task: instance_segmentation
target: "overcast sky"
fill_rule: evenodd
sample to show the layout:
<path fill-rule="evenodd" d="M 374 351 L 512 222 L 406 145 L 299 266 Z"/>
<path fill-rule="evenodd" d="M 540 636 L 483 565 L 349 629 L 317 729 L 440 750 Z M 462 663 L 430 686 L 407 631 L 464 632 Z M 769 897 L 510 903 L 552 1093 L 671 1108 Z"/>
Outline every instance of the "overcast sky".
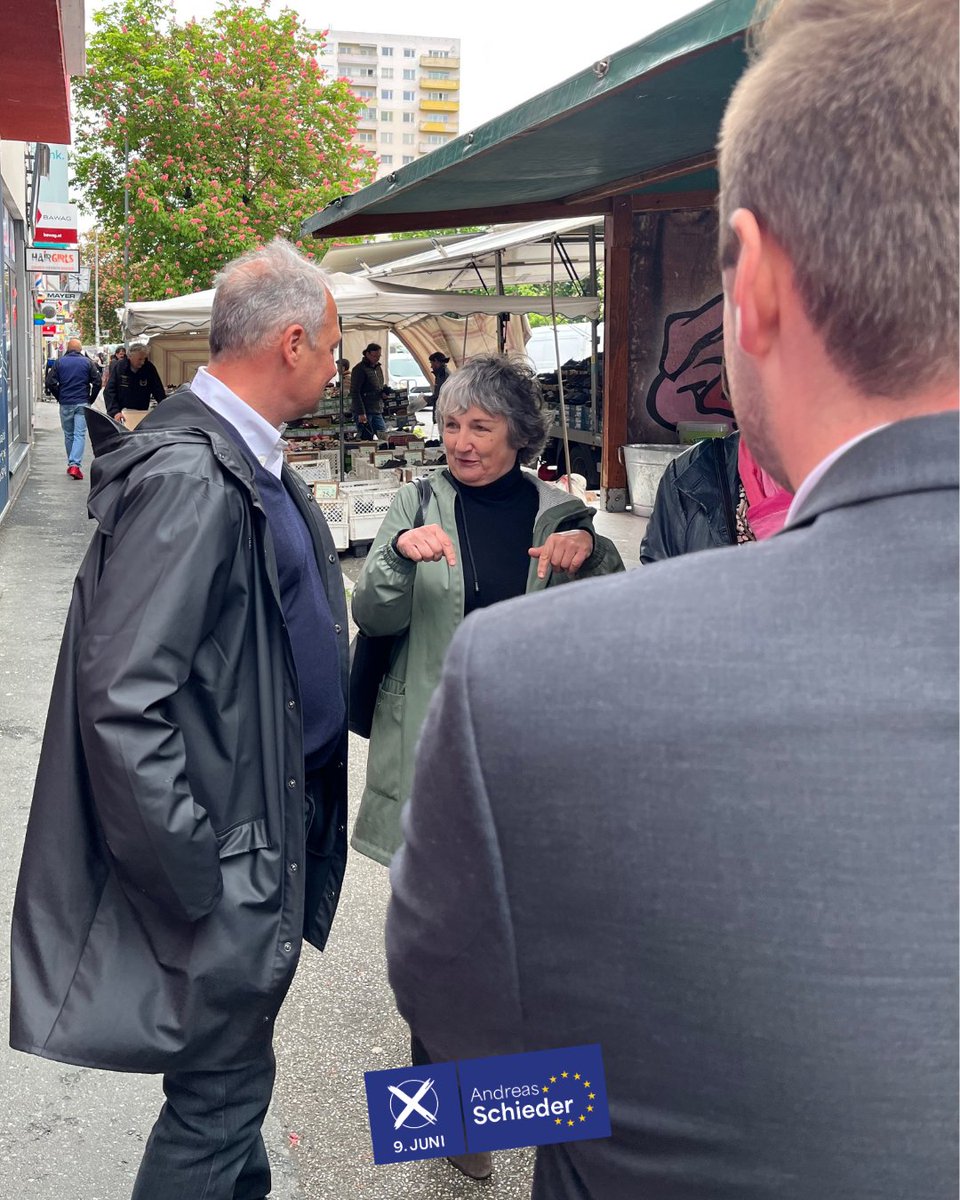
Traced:
<path fill-rule="evenodd" d="M 524 3 L 464 0 L 455 3 L 418 0 L 364 0 L 348 4 L 325 0 L 302 0 L 284 5 L 272 4 L 271 9 L 294 8 L 310 28 L 329 28 L 370 32 L 455 37 L 461 39 L 461 133 L 475 127 L 588 67 L 597 60 L 634 43 L 656 29 L 702 6 L 704 0 L 645 0 L 628 6 L 605 0 L 593 5 L 569 0 L 534 0 Z M 208 16 L 215 8 L 215 0 L 173 0 L 181 18 Z M 87 7 L 88 14 L 99 5 L 93 0 Z"/>

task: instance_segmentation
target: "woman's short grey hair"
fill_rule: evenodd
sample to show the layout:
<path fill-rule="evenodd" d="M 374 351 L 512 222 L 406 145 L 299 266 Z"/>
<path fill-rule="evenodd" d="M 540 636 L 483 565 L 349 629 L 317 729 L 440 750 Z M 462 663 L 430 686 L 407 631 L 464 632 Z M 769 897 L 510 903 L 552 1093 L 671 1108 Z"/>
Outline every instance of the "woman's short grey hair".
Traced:
<path fill-rule="evenodd" d="M 481 355 L 470 359 L 445 382 L 436 404 L 435 417 L 442 426 L 448 416 L 460 414 L 475 406 L 494 416 L 501 415 L 507 419 L 509 444 L 518 451 L 522 465 L 531 465 L 536 461 L 546 440 L 548 421 L 544 413 L 541 387 L 535 372 L 525 359 L 504 355 Z"/>
<path fill-rule="evenodd" d="M 279 336 L 283 330 L 294 324 L 302 324 L 312 347 L 325 321 L 330 276 L 325 271 L 299 253 L 288 241 L 277 238 L 262 248 L 245 254 L 229 262 L 216 277 L 209 337 L 211 356 L 247 353 L 259 349 Z"/>
<path fill-rule="evenodd" d="M 897 397 L 956 376 L 958 353 L 957 277 L 958 253 L 957 3 L 951 0 L 782 0 L 760 6 L 771 14 L 754 35 L 754 61 L 736 87 L 723 120 L 719 143 L 721 265 L 735 264 L 738 246 L 728 224 L 734 210 L 747 208 L 787 252 L 806 312 L 836 367 L 866 395 Z"/>

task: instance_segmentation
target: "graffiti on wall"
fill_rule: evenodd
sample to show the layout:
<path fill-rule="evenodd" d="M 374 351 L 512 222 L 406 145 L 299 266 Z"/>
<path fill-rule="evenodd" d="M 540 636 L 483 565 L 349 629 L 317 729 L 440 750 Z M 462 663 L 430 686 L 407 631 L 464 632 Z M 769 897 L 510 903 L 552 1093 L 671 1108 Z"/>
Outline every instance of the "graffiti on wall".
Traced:
<path fill-rule="evenodd" d="M 717 295 L 695 310 L 670 313 L 665 320 L 659 370 L 647 391 L 646 410 L 650 418 L 663 428 L 675 431 L 679 422 L 701 420 L 711 417 L 733 420 L 733 413 L 721 385 L 723 295 Z"/>

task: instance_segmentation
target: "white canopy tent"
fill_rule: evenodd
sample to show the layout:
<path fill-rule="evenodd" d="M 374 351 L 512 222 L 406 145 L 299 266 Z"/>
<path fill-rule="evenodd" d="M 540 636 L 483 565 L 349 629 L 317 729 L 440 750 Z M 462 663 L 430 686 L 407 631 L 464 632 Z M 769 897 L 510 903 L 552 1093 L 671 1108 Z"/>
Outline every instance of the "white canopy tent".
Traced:
<path fill-rule="evenodd" d="M 392 330 L 428 375 L 428 356 L 434 350 L 444 350 L 456 365 L 471 355 L 497 349 L 497 315 L 511 314 L 506 336 L 507 349 L 522 351 L 530 331 L 524 316 L 530 312 L 557 313 L 573 319 L 596 318 L 599 303 L 595 297 L 529 297 L 441 292 L 407 287 L 338 272 L 330 273 L 332 291 L 344 327 L 346 357 L 355 362 L 360 352 L 350 349 L 364 340 L 375 340 L 379 331 Z M 119 313 L 126 339 L 149 338 L 154 361 L 166 385 L 188 382 L 197 366 L 207 360 L 207 337 L 214 292 L 208 290 L 165 300 L 130 303 Z"/>
<path fill-rule="evenodd" d="M 501 285 L 551 282 L 551 273 L 556 282 L 588 279 L 603 255 L 603 217 L 585 218 L 581 216 L 513 225 L 501 225 L 485 233 L 466 235 L 455 241 L 436 239 L 430 248 L 418 250 L 403 257 L 389 256 L 378 262 L 373 255 L 374 244 L 349 248 L 356 251 L 356 259 L 365 268 L 358 273 L 364 278 L 379 282 L 390 281 L 412 287 L 425 287 L 433 289 L 460 289 L 479 286 L 494 289 Z M 346 247 L 336 253 L 346 253 Z"/>

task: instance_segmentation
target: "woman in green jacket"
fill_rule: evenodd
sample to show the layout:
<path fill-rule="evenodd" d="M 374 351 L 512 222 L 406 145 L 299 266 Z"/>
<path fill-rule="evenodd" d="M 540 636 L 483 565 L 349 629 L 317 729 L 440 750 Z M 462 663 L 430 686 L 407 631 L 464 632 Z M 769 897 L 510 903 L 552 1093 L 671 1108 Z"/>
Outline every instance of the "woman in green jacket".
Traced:
<path fill-rule="evenodd" d="M 410 789 L 416 745 L 448 646 L 459 623 L 475 609 L 582 577 L 624 570 L 616 546 L 592 530 L 593 508 L 522 468 L 536 461 L 547 431 L 538 379 L 527 363 L 500 355 L 475 357 L 445 383 L 434 412 L 442 430 L 448 468 L 431 476 L 431 496 L 418 526 L 419 494 L 415 483 L 401 488 L 376 538 L 353 596 L 353 616 L 365 635 L 400 635 L 389 670 L 381 683 L 370 739 L 366 785 L 352 839 L 352 847 L 386 865 L 401 843 L 400 811 Z M 487 1178 L 493 1169 L 489 1153 L 452 1156 L 451 1163 L 473 1179 Z M 429 1052 L 413 1034 L 411 1046 L 414 1065 L 430 1062 Z"/>
<path fill-rule="evenodd" d="M 369 636 L 403 634 L 381 687 L 370 739 L 366 786 L 352 839 L 352 847 L 387 866 L 402 840 L 399 811 L 410 793 L 415 747 L 450 639 L 461 621 L 475 609 L 571 580 L 625 569 L 613 543 L 593 532 L 593 508 L 521 467 L 536 462 L 547 429 L 538 380 L 527 362 L 496 354 L 474 358 L 444 384 L 435 415 L 442 431 L 448 467 L 430 478 L 432 493 L 421 528 L 414 527 L 420 500 L 414 483 L 401 487 L 372 547 L 353 597 L 353 616 L 360 629 Z"/>

